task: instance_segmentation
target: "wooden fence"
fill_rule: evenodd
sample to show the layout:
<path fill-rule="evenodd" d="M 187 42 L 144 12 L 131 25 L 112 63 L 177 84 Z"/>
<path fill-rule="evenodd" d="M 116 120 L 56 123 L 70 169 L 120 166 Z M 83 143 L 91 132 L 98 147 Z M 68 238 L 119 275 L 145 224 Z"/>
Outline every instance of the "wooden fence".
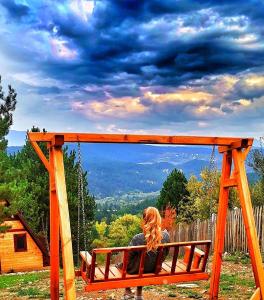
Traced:
<path fill-rule="evenodd" d="M 213 215 L 210 223 L 209 220 L 203 221 L 198 220 L 189 225 L 183 224 L 177 224 L 170 232 L 172 242 L 173 241 L 185 241 L 198 240 L 211 239 L 214 245 L 216 222 L 216 215 Z M 225 238 L 225 245 L 224 252 L 233 252 L 238 251 L 247 253 L 247 243 L 244 224 L 243 221 L 241 209 L 235 209 L 228 212 L 226 229 Z M 264 206 L 260 207 L 254 207 L 254 213 L 255 221 L 261 249 L 262 252 L 264 252 Z M 211 226 L 213 228 L 210 230 Z"/>

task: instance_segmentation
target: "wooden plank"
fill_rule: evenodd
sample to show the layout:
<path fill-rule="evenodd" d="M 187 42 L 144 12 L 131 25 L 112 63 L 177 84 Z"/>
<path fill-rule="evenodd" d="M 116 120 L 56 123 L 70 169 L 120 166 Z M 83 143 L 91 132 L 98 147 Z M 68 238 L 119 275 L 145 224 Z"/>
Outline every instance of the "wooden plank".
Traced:
<path fill-rule="evenodd" d="M 230 179 L 226 179 L 223 184 L 223 187 L 233 187 L 237 186 L 238 182 L 237 184 L 237 179 L 235 178 L 228 178 Z"/>
<path fill-rule="evenodd" d="M 102 253 L 115 252 L 119 252 L 127 250 L 132 251 L 134 251 L 146 249 L 146 246 L 144 245 L 140 246 L 123 247 L 105 248 L 101 248 L 93 249 L 93 253 L 94 252 L 97 254 Z M 164 247 L 170 247 L 179 246 L 179 247 L 195 245 L 199 246 L 200 245 L 206 245 L 209 243 L 211 243 L 211 240 L 202 240 L 198 241 L 191 241 L 183 242 L 165 243 L 161 245 Z"/>
<path fill-rule="evenodd" d="M 192 245 L 190 251 L 187 264 L 186 269 L 186 270 L 188 273 L 191 269 L 192 264 L 194 255 L 195 247 L 195 245 Z"/>
<path fill-rule="evenodd" d="M 210 247 L 211 245 L 209 242 L 206 246 L 206 248 L 204 256 L 202 262 L 201 271 L 203 271 L 203 273 L 206 269 L 207 262 L 209 255 L 210 251 Z"/>
<path fill-rule="evenodd" d="M 92 261 L 92 257 L 88 251 L 82 251 L 81 250 L 80 255 L 82 259 L 87 265 L 91 265 Z"/>
<path fill-rule="evenodd" d="M 110 266 L 110 272 L 112 273 L 113 277 L 117 278 L 121 278 L 122 277 L 122 273 L 121 272 L 119 268 L 118 270 L 118 268 L 114 266 Z"/>
<path fill-rule="evenodd" d="M 175 273 L 175 269 L 176 269 L 177 262 L 179 251 L 179 246 L 175 246 L 174 248 L 173 259 L 171 269 L 171 274 Z"/>
<path fill-rule="evenodd" d="M 161 245 L 160 248 L 159 246 L 157 250 L 158 252 L 158 253 L 156 261 L 156 265 L 155 274 L 158 274 L 160 272 L 162 264 L 163 250 L 164 249 Z"/>
<path fill-rule="evenodd" d="M 223 157 L 222 168 L 222 173 L 220 185 L 219 203 L 217 219 L 216 232 L 216 236 L 215 240 L 213 262 L 211 274 L 210 293 L 209 299 L 218 299 L 219 286 L 220 276 L 222 261 L 222 256 L 224 245 L 225 234 L 226 220 L 228 205 L 229 189 L 223 187 L 223 183 L 226 179 L 230 177 L 231 169 L 232 157 L 230 152 L 224 153 Z"/>
<path fill-rule="evenodd" d="M 126 277 L 127 270 L 128 260 L 128 256 L 129 252 L 128 249 L 125 249 L 124 252 L 123 262 L 122 273 L 122 279 L 125 279 Z"/>
<path fill-rule="evenodd" d="M 91 268 L 90 275 L 90 282 L 93 282 L 94 280 L 95 273 L 96 261 L 96 253 L 93 249 L 92 256 Z"/>
<path fill-rule="evenodd" d="M 57 195 L 59 206 L 60 226 L 61 240 L 61 244 L 63 264 L 64 278 L 65 296 L 66 300 L 76 300 L 75 277 L 73 257 L 72 246 L 71 231 L 69 214 L 67 197 L 64 168 L 62 147 L 53 147 L 54 155 L 54 162 L 55 168 L 54 172 L 56 187 Z"/>
<path fill-rule="evenodd" d="M 238 187 L 239 196 L 241 205 L 243 218 L 245 226 L 248 245 L 254 275 L 257 287 L 260 287 L 260 293 L 262 298 L 264 299 L 264 271 L 262 263 L 262 259 L 258 239 L 251 201 L 250 192 L 248 184 L 245 166 L 244 161 L 244 156 L 242 150 L 233 150 L 233 155 L 235 167 L 237 171 Z"/>
<path fill-rule="evenodd" d="M 59 209 L 58 202 L 55 185 L 55 178 L 54 171 L 55 167 L 54 162 L 54 153 L 53 148 L 49 147 L 50 170 L 49 175 L 49 184 L 50 206 L 50 290 L 51 300 L 59 300 L 59 268 L 60 270 L 59 259 L 60 254 L 59 251 L 59 232 L 60 228 L 59 223 Z"/>
<path fill-rule="evenodd" d="M 142 275 L 144 272 L 144 266 L 146 253 L 146 249 L 143 249 L 141 252 L 140 259 L 139 272 L 139 276 L 142 277 Z"/>
<path fill-rule="evenodd" d="M 190 274 L 170 275 L 168 275 L 158 277 L 157 276 L 151 277 L 134 278 L 123 280 L 117 280 L 102 282 L 97 282 L 90 284 L 88 284 L 85 288 L 86 291 L 90 291 L 105 290 L 121 288 L 129 287 L 142 286 L 160 284 L 166 284 L 180 282 L 186 282 L 203 280 L 207 280 L 210 276 L 206 273 L 194 273 Z"/>
<path fill-rule="evenodd" d="M 107 255 L 105 269 L 105 278 L 103 279 L 107 280 L 109 276 L 110 263 L 111 259 L 111 253 L 108 253 Z"/>
<path fill-rule="evenodd" d="M 31 142 L 36 142 L 40 141 L 45 142 L 51 142 L 55 135 L 64 135 L 64 142 L 80 142 L 103 143 L 132 143 L 155 144 L 169 144 L 192 145 L 212 145 L 227 146 L 233 143 L 242 143 L 241 141 L 246 140 L 248 145 L 252 145 L 254 139 L 250 138 L 224 137 L 215 137 L 193 136 L 171 136 L 149 135 L 143 135 L 121 134 L 107 134 L 85 133 L 53 133 L 49 132 L 45 133 L 31 132 L 27 134 Z"/>

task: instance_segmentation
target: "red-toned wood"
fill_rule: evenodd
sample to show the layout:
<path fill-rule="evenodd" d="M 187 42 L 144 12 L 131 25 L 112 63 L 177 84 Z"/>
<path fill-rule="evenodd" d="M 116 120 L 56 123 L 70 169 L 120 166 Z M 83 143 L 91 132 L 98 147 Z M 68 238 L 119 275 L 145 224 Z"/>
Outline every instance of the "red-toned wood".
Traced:
<path fill-rule="evenodd" d="M 260 294 L 263 300 L 264 298 L 264 271 L 262 263 L 262 259 L 260 250 L 256 228 L 255 223 L 251 201 L 250 192 L 248 184 L 245 166 L 244 161 L 246 157 L 242 151 L 235 149 L 233 152 L 233 156 L 235 167 L 237 174 L 238 185 L 238 189 L 242 213 L 245 226 L 248 245 L 248 247 L 251 259 L 251 262 L 256 283 L 256 286 L 260 288 Z"/>
<path fill-rule="evenodd" d="M 206 266 L 207 262 L 209 256 L 211 243 L 209 243 L 206 245 L 205 254 L 202 261 L 201 271 L 205 272 L 204 271 L 206 270 Z"/>
<path fill-rule="evenodd" d="M 149 135 L 142 135 L 120 134 L 107 134 L 85 133 L 48 133 L 30 132 L 28 134 L 30 141 L 34 141 L 51 142 L 55 135 L 60 136 L 64 136 L 64 142 L 80 142 L 103 143 L 132 143 L 155 144 L 168 144 L 191 145 L 211 145 L 228 146 L 235 143 L 239 146 L 246 144 L 245 146 L 252 145 L 254 139 L 250 138 L 222 137 L 214 137 L 192 136 L 171 136 Z"/>
<path fill-rule="evenodd" d="M 195 247 L 198 245 L 205 245 L 207 250 L 209 248 L 211 241 L 200 241 L 196 242 L 192 241 L 193 242 L 185 242 L 162 244 L 158 247 L 157 265 L 155 273 L 144 273 L 144 267 L 145 257 L 147 249 L 146 246 L 121 247 L 113 248 L 109 248 L 95 249 L 92 256 L 86 255 L 84 251 L 80 254 L 82 260 L 88 269 L 90 266 L 89 279 L 84 273 L 83 267 L 81 267 L 80 273 L 89 286 L 95 284 L 100 290 L 106 284 L 109 288 L 113 284 L 108 285 L 105 283 L 109 282 L 118 281 L 118 285 L 122 281 L 126 282 L 124 286 L 123 282 L 120 286 L 115 285 L 116 288 L 125 286 L 129 287 L 131 283 L 131 280 L 136 280 L 142 278 L 151 280 L 154 278 L 161 278 L 154 284 L 163 284 L 168 276 L 177 276 L 176 282 L 182 281 L 178 278 L 186 274 L 194 275 L 200 273 L 207 274 L 201 270 L 201 268 L 196 267 L 194 261 L 196 254 L 199 259 L 204 258 L 204 252 Z M 129 253 L 132 249 L 138 251 L 140 256 L 140 260 L 139 273 L 132 275 L 126 273 L 129 257 Z M 121 251 L 124 255 L 123 260 L 123 267 L 121 271 L 115 267 L 110 265 L 110 254 Z M 162 262 L 164 249 L 171 247 L 175 248 L 172 262 L 168 261 Z M 105 267 L 96 267 L 96 253 L 103 253 L 106 255 L 106 263 Z M 188 258 L 187 263 L 178 259 L 179 247 L 185 247 L 188 252 Z M 99 288 L 98 282 L 102 283 Z M 91 290 L 96 290 L 95 288 L 91 288 Z M 161 270 L 157 273 L 157 269 Z M 189 245 L 190 249 L 186 246 Z M 205 259 L 207 260 L 208 255 Z"/>
<path fill-rule="evenodd" d="M 165 248 L 161 247 L 158 247 L 157 251 L 158 253 L 156 261 L 156 265 L 155 274 L 158 274 L 160 271 L 162 266 L 163 250 Z"/>
<path fill-rule="evenodd" d="M 143 249 L 141 252 L 140 258 L 139 273 L 139 277 L 141 277 L 144 272 L 144 266 L 146 254 L 146 249 Z"/>
<path fill-rule="evenodd" d="M 59 300 L 59 212 L 58 201 L 56 193 L 55 183 L 54 170 L 55 166 L 54 165 L 54 153 L 52 148 L 49 148 L 50 170 L 49 174 L 50 200 L 50 290 L 51 300 Z"/>
<path fill-rule="evenodd" d="M 97 254 L 107 253 L 109 252 L 114 253 L 124 251 L 128 249 L 131 251 L 135 251 L 144 249 L 147 247 L 143 245 L 141 246 L 134 246 L 124 247 L 106 248 L 101 248 L 93 249 L 93 253 L 94 252 Z M 161 245 L 163 248 L 170 247 L 179 246 L 179 247 L 195 245 L 200 246 L 204 245 L 211 244 L 211 241 L 209 240 L 198 240 L 200 241 L 195 241 L 179 242 L 169 243 L 165 243 Z"/>
<path fill-rule="evenodd" d="M 85 290 L 88 291 L 106 290 L 111 289 L 130 287 L 141 286 L 160 284 L 164 284 L 180 282 L 187 282 L 192 281 L 207 280 L 210 276 L 206 273 L 195 273 L 191 274 L 172 275 L 168 275 L 157 277 L 144 277 L 132 279 L 121 280 L 117 280 L 102 282 L 95 282 L 91 284 L 86 285 Z"/>
<path fill-rule="evenodd" d="M 96 261 L 96 253 L 97 252 L 93 251 L 92 256 L 91 266 L 90 275 L 90 282 L 93 282 L 94 280 L 95 271 Z"/>
<path fill-rule="evenodd" d="M 73 257 L 72 244 L 70 222 L 68 205 L 67 196 L 64 167 L 63 158 L 63 154 L 62 147 L 53 147 L 54 155 L 54 173 L 56 189 L 56 193 L 58 201 L 59 209 L 60 230 L 61 242 L 62 257 L 63 265 L 63 273 L 65 293 L 65 300 L 76 300 L 75 279 L 75 275 Z"/>
<path fill-rule="evenodd" d="M 195 245 L 191 245 L 191 247 L 189 255 L 188 262 L 186 267 L 186 271 L 189 272 L 191 269 L 192 264 L 193 260 L 194 253 L 195 247 Z"/>
<path fill-rule="evenodd" d="M 173 258 L 171 270 L 171 274 L 175 273 L 175 270 L 177 262 L 179 251 L 179 246 L 176 246 L 174 247 Z"/>
<path fill-rule="evenodd" d="M 224 242 L 226 219 L 228 207 L 229 188 L 224 186 L 224 182 L 230 177 L 232 160 L 232 156 L 230 151 L 223 154 L 223 158 L 222 167 L 222 173 L 220 185 L 219 203 L 218 210 L 216 230 L 216 234 L 214 250 L 213 263 L 211 272 L 210 295 L 210 299 L 218 299 L 219 285 L 221 268 L 222 260 L 222 254 L 224 246 Z"/>
<path fill-rule="evenodd" d="M 223 181 L 223 187 L 235 187 L 239 184 L 238 183 L 236 178 L 228 178 L 230 179 L 226 179 L 224 183 Z"/>
<path fill-rule="evenodd" d="M 123 264 L 122 271 L 122 277 L 123 279 L 126 278 L 127 269 L 128 261 L 129 250 L 127 248 L 125 249 L 124 250 Z"/>
<path fill-rule="evenodd" d="M 109 276 L 109 272 L 111 257 L 111 253 L 107 253 L 106 263 L 105 268 L 105 280 L 107 280 Z"/>

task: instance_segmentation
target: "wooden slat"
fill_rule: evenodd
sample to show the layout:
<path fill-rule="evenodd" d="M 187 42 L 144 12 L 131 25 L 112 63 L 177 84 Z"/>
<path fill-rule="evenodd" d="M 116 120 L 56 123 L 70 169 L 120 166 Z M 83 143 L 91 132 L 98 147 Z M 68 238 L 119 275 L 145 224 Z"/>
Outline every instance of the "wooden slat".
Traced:
<path fill-rule="evenodd" d="M 193 260 L 194 253 L 195 247 L 195 245 L 191 245 L 191 246 L 188 262 L 186 267 L 186 271 L 189 272 L 191 269 L 192 264 Z"/>
<path fill-rule="evenodd" d="M 212 244 L 208 243 L 206 246 L 205 254 L 203 258 L 201 269 L 201 271 L 205 272 L 204 271 L 206 270 L 206 266 L 208 258 L 210 251 L 210 245 Z"/>
<path fill-rule="evenodd" d="M 111 253 L 108 253 L 107 256 L 106 260 L 105 273 L 105 280 L 107 280 L 109 276 L 109 272 L 111 257 Z"/>
<path fill-rule="evenodd" d="M 139 272 L 139 276 L 142 277 L 142 275 L 144 272 L 144 266 L 146 253 L 146 249 L 143 249 L 141 252 L 140 259 Z"/>
<path fill-rule="evenodd" d="M 254 139 L 250 138 L 222 137 L 214 137 L 192 136 L 171 136 L 149 135 L 141 135 L 119 134 L 107 134 L 85 133 L 43 133 L 29 132 L 28 135 L 30 142 L 40 142 L 38 141 L 46 142 L 52 142 L 54 135 L 64 135 L 64 142 L 80 142 L 103 143 L 132 143 L 155 144 L 169 144 L 192 145 L 211 145 L 228 146 L 234 143 L 242 144 L 241 140 L 242 141 L 247 140 L 247 145 L 252 145 Z"/>
<path fill-rule="evenodd" d="M 175 273 L 175 269 L 176 269 L 177 262 L 179 251 L 179 246 L 175 246 L 174 249 L 173 255 L 173 259 L 171 268 L 171 272 L 172 274 Z"/>
<path fill-rule="evenodd" d="M 161 247 L 158 247 L 157 252 L 158 252 L 156 262 L 155 274 L 158 274 L 160 272 L 162 264 L 163 253 L 163 249 L 165 248 Z"/>
<path fill-rule="evenodd" d="M 110 266 L 110 272 L 112 273 L 113 277 L 117 278 L 121 278 L 122 276 L 122 274 L 120 270 L 114 266 Z"/>
<path fill-rule="evenodd" d="M 92 257 L 88 251 L 82 251 L 81 250 L 80 255 L 82 259 L 86 264 L 91 265 L 92 261 Z"/>
<path fill-rule="evenodd" d="M 93 282 L 94 280 L 95 273 L 96 261 L 96 253 L 94 250 L 92 253 L 92 254 L 91 270 L 90 271 L 90 282 Z"/>
<path fill-rule="evenodd" d="M 141 246 L 122 247 L 108 248 L 97 248 L 92 251 L 98 254 L 101 253 L 115 252 L 119 252 L 126 251 L 126 250 L 133 251 L 142 250 L 146 248 L 147 247 L 143 245 Z M 189 241 L 183 242 L 165 243 L 161 245 L 164 247 L 170 247 L 179 246 L 179 247 L 195 245 L 197 246 L 206 245 L 209 243 L 211 243 L 211 240 L 200 240 L 198 241 Z"/>
<path fill-rule="evenodd" d="M 85 290 L 88 291 L 106 290 L 113 289 L 129 287 L 141 286 L 170 283 L 183 282 L 197 281 L 202 280 L 207 280 L 210 276 L 206 273 L 193 273 L 191 274 L 169 275 L 162 276 L 158 277 L 157 276 L 151 277 L 134 278 L 123 280 L 115 280 L 103 282 L 94 283 L 86 285 Z"/>
<path fill-rule="evenodd" d="M 167 262 L 163 262 L 162 267 L 162 268 L 165 272 L 170 273 L 171 269 L 171 268 L 170 264 L 169 266 Z"/>
<path fill-rule="evenodd" d="M 124 252 L 123 262 L 122 273 L 122 277 L 123 279 L 126 278 L 127 269 L 128 261 L 128 256 L 129 252 L 128 249 L 125 249 Z"/>

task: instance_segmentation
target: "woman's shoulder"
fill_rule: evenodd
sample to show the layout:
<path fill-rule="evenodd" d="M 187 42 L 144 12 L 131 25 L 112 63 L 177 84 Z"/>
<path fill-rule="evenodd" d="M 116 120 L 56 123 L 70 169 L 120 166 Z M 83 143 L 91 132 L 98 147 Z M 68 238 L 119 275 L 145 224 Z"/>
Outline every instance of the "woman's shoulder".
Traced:
<path fill-rule="evenodd" d="M 145 238 L 143 233 L 138 233 L 140 234 L 136 234 L 132 239 L 131 244 L 135 246 L 137 245 L 141 245 L 145 243 Z"/>

